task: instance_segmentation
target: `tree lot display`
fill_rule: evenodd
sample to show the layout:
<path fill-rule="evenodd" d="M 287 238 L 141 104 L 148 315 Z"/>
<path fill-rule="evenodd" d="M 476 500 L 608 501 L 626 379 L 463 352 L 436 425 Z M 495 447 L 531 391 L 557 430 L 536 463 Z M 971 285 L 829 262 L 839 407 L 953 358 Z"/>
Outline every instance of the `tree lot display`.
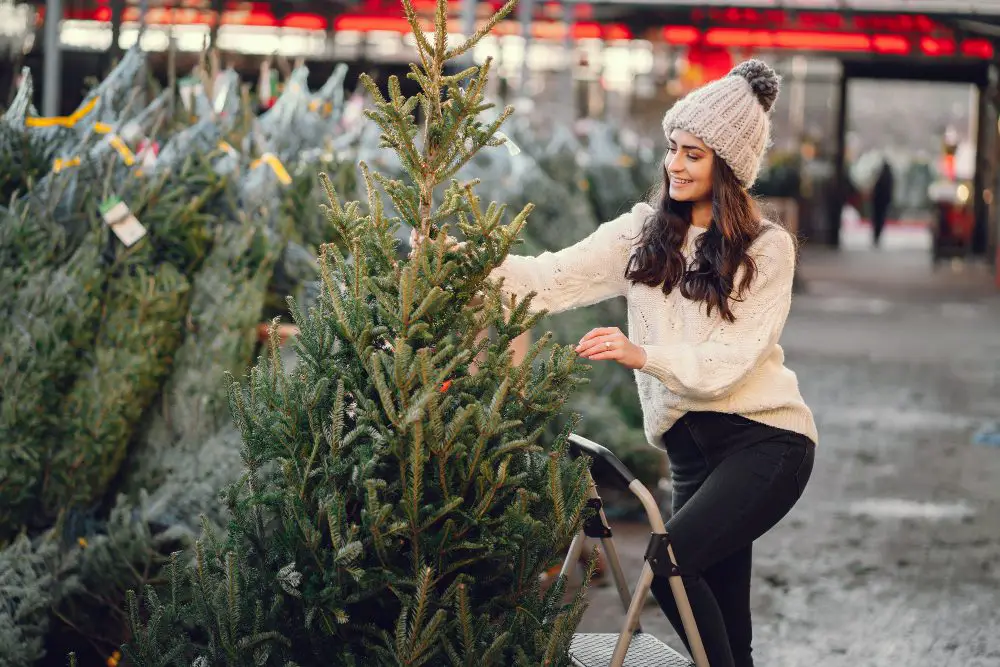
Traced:
<path fill-rule="evenodd" d="M 599 222 L 576 170 L 545 172 L 546 143 L 517 138 L 532 154 L 505 149 L 483 99 L 486 73 L 438 74 L 428 85 L 444 92 L 428 137 L 402 113 L 403 103 L 369 85 L 373 117 L 388 142 L 341 122 L 346 103 L 338 73 L 320 91 L 286 85 L 283 102 L 256 119 L 248 111 L 248 96 L 231 73 L 217 71 L 187 110 L 144 83 L 142 54 L 134 49 L 72 116 L 45 124 L 30 106 L 30 77 L 1 121 L 0 289 L 9 294 L 0 328 L 0 467 L 12 473 L 0 486 L 0 665 L 61 664 L 72 650 L 86 663 L 115 656 L 137 627 L 134 651 L 169 650 L 156 639 L 186 641 L 182 653 L 232 665 L 252 655 L 288 656 L 281 638 L 240 641 L 223 632 L 206 646 L 196 631 L 167 637 L 154 627 L 214 626 L 197 620 L 211 608 L 255 631 L 259 590 L 270 590 L 260 623 L 277 617 L 267 604 L 283 604 L 311 630 L 279 624 L 278 635 L 315 637 L 302 645 L 309 651 L 358 635 L 343 664 L 379 645 L 381 660 L 472 661 L 497 654 L 500 663 L 560 660 L 582 605 L 538 584 L 538 574 L 555 562 L 579 518 L 581 471 L 560 458 L 570 408 L 583 414 L 582 431 L 611 445 L 636 467 L 647 454 L 627 373 L 596 367 L 594 385 L 582 386 L 570 351 L 550 347 L 541 332 L 552 328 L 561 342 L 624 314 L 620 303 L 539 320 L 520 309 L 506 315 L 485 276 L 521 236 L 525 253 L 557 248 L 590 232 Z M 429 248 L 410 263 L 395 241 L 424 219 L 451 223 L 478 248 L 468 255 Z M 248 378 L 258 322 L 288 312 L 285 294 L 295 294 L 302 333 L 293 345 L 268 349 Z M 193 596 L 184 574 L 188 556 L 203 553 L 205 585 L 240 584 L 241 605 Z M 146 232 L 128 247 L 107 223 L 107 208 L 120 199 Z M 328 192 L 314 176 L 322 168 L 339 194 L 371 196 L 369 214 L 333 199 L 326 214 L 316 205 Z M 539 339 L 523 363 L 513 367 L 506 343 L 530 327 Z M 319 538 L 339 543 L 317 581 L 306 568 Z M 531 224 L 506 226 L 492 199 L 518 210 L 536 202 Z M 429 560 L 430 576 L 402 553 L 433 553 L 441 541 L 455 548 Z M 410 169 L 432 146 L 442 167 L 432 175 Z M 357 174 L 358 157 L 375 155 L 394 168 Z M 158 592 L 164 616 L 148 616 L 147 584 Z M 125 596 L 136 590 L 138 617 L 129 619 Z M 492 335 L 480 345 L 463 332 L 484 329 Z M 517 572 L 495 565 L 514 554 L 520 558 Z M 486 296 L 480 310 L 466 305 L 477 290 Z M 436 445 L 439 431 L 451 435 L 451 450 Z M 467 372 L 475 353 L 481 353 L 478 374 Z M 329 448 L 338 427 L 341 445 L 336 456 Z M 407 449 L 421 431 L 423 452 Z M 456 471 L 440 481 L 439 461 Z M 426 528 L 413 538 L 403 521 Z M 283 545 L 265 554 L 260 539 Z M 423 191 L 433 192 L 427 212 L 421 206 Z M 493 620 L 463 626 L 469 615 Z M 344 425 L 331 416 L 340 400 Z M 225 372 L 243 381 L 227 388 Z M 378 539 L 360 530 L 380 525 Z M 436 110 L 429 96 L 420 115 Z M 507 176 L 494 178 L 490 160 Z M 642 193 L 621 192 L 623 203 Z"/>

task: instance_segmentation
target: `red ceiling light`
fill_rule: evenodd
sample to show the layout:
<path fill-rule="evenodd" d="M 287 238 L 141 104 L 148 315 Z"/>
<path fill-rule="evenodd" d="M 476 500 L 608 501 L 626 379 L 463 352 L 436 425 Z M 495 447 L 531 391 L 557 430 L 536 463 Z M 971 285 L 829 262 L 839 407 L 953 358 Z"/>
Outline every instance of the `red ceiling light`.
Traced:
<path fill-rule="evenodd" d="M 628 27 L 620 24 L 609 24 L 604 26 L 603 35 L 604 39 L 609 41 L 620 40 L 632 40 L 632 34 Z"/>
<path fill-rule="evenodd" d="M 601 39 L 602 33 L 600 24 L 593 22 L 579 22 L 573 24 L 571 30 L 572 37 L 577 40 L 586 39 Z M 561 23 L 553 25 L 559 25 L 558 35 L 564 36 L 565 32 Z M 535 35 L 540 37 L 536 31 L 532 31 Z"/>
<path fill-rule="evenodd" d="M 774 47 L 773 33 L 767 31 L 757 30 L 731 29 L 719 28 L 710 30 L 706 33 L 705 40 L 708 45 L 727 47 Z"/>
<path fill-rule="evenodd" d="M 258 9 L 255 9 L 242 16 L 235 23 L 245 26 L 264 27 L 277 27 L 278 21 L 270 11 Z M 223 23 L 227 22 L 224 19 Z"/>
<path fill-rule="evenodd" d="M 606 24 L 590 21 L 572 23 L 571 30 L 571 35 L 574 40 L 594 39 L 613 40 L 624 40 L 631 39 L 632 35 L 626 26 L 619 24 Z M 531 33 L 534 38 L 545 40 L 562 40 L 566 38 L 565 23 L 557 21 L 537 21 L 532 24 Z M 519 34 L 518 30 L 510 34 Z"/>
<path fill-rule="evenodd" d="M 556 41 L 565 39 L 566 35 L 565 23 L 548 21 L 542 22 L 535 21 L 531 25 L 531 36 L 535 39 Z M 599 25 L 591 23 L 592 24 L 574 24 L 571 29 L 574 39 L 599 39 L 600 33 Z M 514 29 L 507 34 L 521 35 L 520 27 L 518 23 L 511 22 L 509 27 Z"/>
<path fill-rule="evenodd" d="M 663 31 L 664 40 L 670 44 L 679 45 L 689 45 L 698 42 L 700 38 L 700 33 L 696 28 L 684 26 L 666 26 Z"/>
<path fill-rule="evenodd" d="M 327 27 L 327 21 L 321 16 L 314 14 L 293 13 L 285 16 L 281 23 L 283 27 L 307 30 L 324 31 Z"/>
<path fill-rule="evenodd" d="M 334 30 L 339 31 L 356 31 L 360 32 L 377 31 L 408 33 L 411 29 L 408 21 L 404 18 L 354 15 L 340 15 L 334 19 Z"/>
<path fill-rule="evenodd" d="M 866 51 L 871 50 L 871 40 L 867 35 L 855 33 L 838 33 L 785 31 L 777 33 L 776 41 L 779 48 L 785 48 L 809 50 L 850 51 Z"/>
<path fill-rule="evenodd" d="M 728 47 L 750 47 L 832 51 L 869 51 L 872 47 L 870 39 L 867 35 L 856 33 L 833 33 L 806 31 L 771 31 L 716 28 L 708 31 L 705 40 L 708 45 Z"/>
<path fill-rule="evenodd" d="M 906 54 L 910 52 L 910 43 L 906 38 L 893 35 L 877 35 L 872 38 L 872 43 L 876 52 L 887 54 Z"/>
<path fill-rule="evenodd" d="M 933 56 L 940 56 L 953 55 L 955 52 L 955 44 L 954 40 L 941 38 L 923 37 L 920 41 L 920 45 L 921 49 L 925 54 Z"/>
<path fill-rule="evenodd" d="M 961 46 L 962 55 L 975 58 L 990 59 L 994 58 L 994 48 L 992 42 L 986 39 L 975 38 L 964 40 Z"/>

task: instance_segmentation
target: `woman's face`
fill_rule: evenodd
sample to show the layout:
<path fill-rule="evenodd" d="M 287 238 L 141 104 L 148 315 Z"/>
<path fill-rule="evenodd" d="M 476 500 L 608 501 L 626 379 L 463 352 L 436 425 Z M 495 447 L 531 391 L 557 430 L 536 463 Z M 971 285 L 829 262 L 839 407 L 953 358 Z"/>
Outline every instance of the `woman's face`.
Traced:
<path fill-rule="evenodd" d="M 675 201 L 694 202 L 704 201 L 711 199 L 714 152 L 699 139 L 687 131 L 674 129 L 668 138 L 668 151 L 664 160 L 664 164 L 669 180 L 669 197 Z"/>

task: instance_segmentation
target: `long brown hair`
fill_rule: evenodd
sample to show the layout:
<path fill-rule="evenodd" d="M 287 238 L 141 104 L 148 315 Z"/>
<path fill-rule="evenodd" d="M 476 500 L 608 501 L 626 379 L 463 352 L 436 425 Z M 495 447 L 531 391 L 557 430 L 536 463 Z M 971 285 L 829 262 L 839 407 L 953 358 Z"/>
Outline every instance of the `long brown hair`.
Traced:
<path fill-rule="evenodd" d="M 669 178 L 664 165 L 663 172 L 664 179 L 654 213 L 645 223 L 625 272 L 627 280 L 655 287 L 661 285 L 664 293 L 669 295 L 676 287 L 686 299 L 705 302 L 709 317 L 716 308 L 723 319 L 729 322 L 736 321 L 729 302 L 742 300 L 758 269 L 749 253 L 749 247 L 761 232 L 761 213 L 756 203 L 724 160 L 715 155 L 712 174 L 712 224 L 696 241 L 693 258 L 689 266 L 682 253 L 682 248 L 691 223 L 692 203 L 672 200 L 669 195 Z M 735 276 L 741 266 L 744 270 L 739 284 L 734 291 Z"/>

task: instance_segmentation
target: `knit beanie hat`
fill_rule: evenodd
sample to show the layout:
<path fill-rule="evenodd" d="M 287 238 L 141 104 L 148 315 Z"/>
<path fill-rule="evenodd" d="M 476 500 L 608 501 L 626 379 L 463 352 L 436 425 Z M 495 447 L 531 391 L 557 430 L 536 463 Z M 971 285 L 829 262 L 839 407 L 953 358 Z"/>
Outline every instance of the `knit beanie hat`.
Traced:
<path fill-rule="evenodd" d="M 766 150 L 770 141 L 770 112 L 780 89 L 780 78 L 772 68 L 760 60 L 748 60 L 736 66 L 727 76 L 709 83 L 693 91 L 673 105 L 664 116 L 662 126 L 667 137 L 675 129 L 685 130 L 699 138 L 729 165 L 744 186 L 750 188 L 755 182 Z"/>

